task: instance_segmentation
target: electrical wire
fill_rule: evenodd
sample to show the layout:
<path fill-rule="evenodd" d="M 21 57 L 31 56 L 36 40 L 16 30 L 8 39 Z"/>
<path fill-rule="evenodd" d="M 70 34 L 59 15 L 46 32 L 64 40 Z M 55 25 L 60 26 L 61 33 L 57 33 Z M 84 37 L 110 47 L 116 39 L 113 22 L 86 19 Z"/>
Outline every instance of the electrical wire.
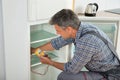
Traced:
<path fill-rule="evenodd" d="M 34 71 L 31 67 L 31 72 L 39 75 L 46 75 L 46 74 L 48 71 L 49 66 L 48 64 L 44 72 L 43 73 L 37 72 L 35 69 Z M 31 58 L 32 60 L 32 56 L 31 54 Z"/>
<path fill-rule="evenodd" d="M 31 68 L 31 72 L 32 72 L 39 75 L 46 75 L 46 74 L 48 71 L 49 66 L 48 64 L 44 72 L 42 73 L 36 71 Z"/>

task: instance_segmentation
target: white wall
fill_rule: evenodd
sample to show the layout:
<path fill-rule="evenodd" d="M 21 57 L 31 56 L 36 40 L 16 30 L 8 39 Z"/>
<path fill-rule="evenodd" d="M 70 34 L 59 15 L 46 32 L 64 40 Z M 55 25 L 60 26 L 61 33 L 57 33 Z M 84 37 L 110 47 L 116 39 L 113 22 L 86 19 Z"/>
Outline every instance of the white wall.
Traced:
<path fill-rule="evenodd" d="M 83 13 L 87 4 L 90 3 L 94 3 L 94 2 L 98 3 L 99 7 L 98 11 L 99 10 L 111 9 L 116 8 L 120 8 L 120 0 L 75 0 L 75 12 L 79 13 L 77 12 L 79 12 Z"/>
<path fill-rule="evenodd" d="M 2 11 L 2 1 L 0 0 L 0 80 L 5 80 L 5 66 L 4 61 L 5 63 L 4 59 L 5 61 L 4 52 L 4 43 L 3 39 L 4 41 L 3 36 L 3 24 Z"/>

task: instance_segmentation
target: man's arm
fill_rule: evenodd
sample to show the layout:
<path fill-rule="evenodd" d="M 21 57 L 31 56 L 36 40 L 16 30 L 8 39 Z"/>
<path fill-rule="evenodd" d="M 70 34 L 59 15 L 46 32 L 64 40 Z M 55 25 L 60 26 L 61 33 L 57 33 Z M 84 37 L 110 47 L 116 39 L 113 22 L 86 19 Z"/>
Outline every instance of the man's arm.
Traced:
<path fill-rule="evenodd" d="M 54 50 L 54 49 L 51 44 L 51 42 L 49 42 L 45 44 L 36 48 L 31 48 L 31 53 L 34 53 L 38 48 L 43 51 L 50 51 Z"/>
<path fill-rule="evenodd" d="M 73 42 L 73 39 L 72 38 L 67 40 L 64 40 L 60 35 L 60 37 L 53 39 L 49 42 L 43 45 L 36 48 L 31 48 L 31 53 L 34 53 L 38 48 L 43 51 L 51 51 L 57 49 L 55 50 L 60 50 L 58 49 L 64 46 Z"/>
<path fill-rule="evenodd" d="M 57 69 L 64 70 L 64 63 L 61 63 L 53 61 L 48 57 L 40 57 L 40 61 L 44 64 L 47 64 L 57 68 Z"/>
<path fill-rule="evenodd" d="M 57 69 L 64 70 L 64 63 L 61 63 L 53 61 L 52 62 L 51 66 L 53 66 L 57 68 Z"/>
<path fill-rule="evenodd" d="M 39 48 L 43 51 L 51 51 L 55 49 L 53 48 L 51 42 L 49 42 L 39 47 L 37 48 Z"/>

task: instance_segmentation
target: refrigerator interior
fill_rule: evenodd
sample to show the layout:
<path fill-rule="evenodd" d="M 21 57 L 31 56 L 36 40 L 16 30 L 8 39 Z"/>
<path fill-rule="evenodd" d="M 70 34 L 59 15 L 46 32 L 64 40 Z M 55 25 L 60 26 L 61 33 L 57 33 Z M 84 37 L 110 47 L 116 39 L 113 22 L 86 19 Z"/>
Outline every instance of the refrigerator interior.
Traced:
<path fill-rule="evenodd" d="M 58 37 L 58 35 L 56 35 L 56 33 L 53 27 L 54 26 L 52 26 L 47 23 L 42 23 L 44 24 L 32 25 L 30 27 L 30 38 L 31 42 L 30 43 L 31 47 L 35 48 L 48 42 L 52 39 Z M 43 64 L 41 63 L 39 58 L 34 54 L 32 54 L 31 59 L 31 80 L 57 80 L 57 77 L 58 75 L 61 71 L 51 66 L 49 66 L 45 64 Z M 68 47 L 66 46 L 64 47 L 57 51 L 58 50 L 51 51 L 47 51 L 46 54 L 48 54 L 49 57 L 53 60 L 61 62 L 66 62 L 67 60 Z M 45 75 L 40 75 L 43 74 Z"/>

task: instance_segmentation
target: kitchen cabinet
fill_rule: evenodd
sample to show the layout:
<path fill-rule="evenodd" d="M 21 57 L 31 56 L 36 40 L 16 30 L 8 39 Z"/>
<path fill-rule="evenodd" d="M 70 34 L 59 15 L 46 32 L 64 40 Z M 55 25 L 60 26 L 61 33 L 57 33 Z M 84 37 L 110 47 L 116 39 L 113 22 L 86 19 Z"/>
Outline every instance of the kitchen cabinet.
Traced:
<path fill-rule="evenodd" d="M 65 0 L 51 0 L 53 1 L 47 0 L 28 0 L 28 16 L 30 21 L 34 21 L 45 20 L 51 18 L 51 16 L 60 10 L 67 7 L 66 6 L 67 1 Z"/>

